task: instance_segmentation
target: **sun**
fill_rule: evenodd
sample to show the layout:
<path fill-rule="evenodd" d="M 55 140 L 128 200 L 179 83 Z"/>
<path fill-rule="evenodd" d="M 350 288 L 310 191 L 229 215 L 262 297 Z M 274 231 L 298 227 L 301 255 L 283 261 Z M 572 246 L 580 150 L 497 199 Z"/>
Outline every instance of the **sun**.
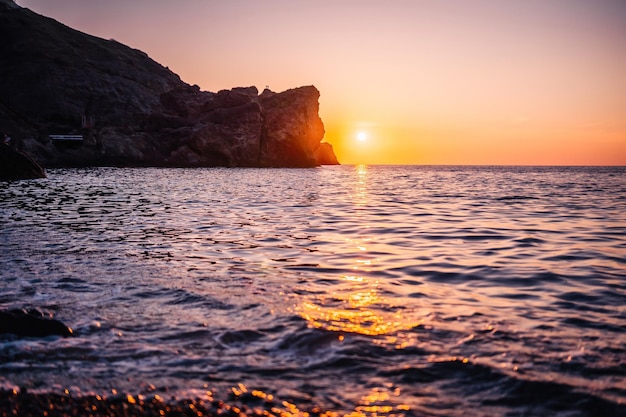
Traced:
<path fill-rule="evenodd" d="M 359 142 L 363 142 L 367 140 L 367 133 L 363 131 L 359 131 L 356 136 L 356 137 Z"/>

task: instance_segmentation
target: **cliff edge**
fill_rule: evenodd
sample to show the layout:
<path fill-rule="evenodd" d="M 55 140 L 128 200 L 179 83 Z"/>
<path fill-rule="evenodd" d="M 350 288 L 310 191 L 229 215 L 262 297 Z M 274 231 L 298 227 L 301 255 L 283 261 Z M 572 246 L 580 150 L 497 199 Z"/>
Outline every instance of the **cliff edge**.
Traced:
<path fill-rule="evenodd" d="M 154 61 L 147 54 L 112 40 L 105 40 L 72 29 L 54 20 L 20 7 L 10 0 L 0 0 L 0 131 L 8 133 L 13 139 L 15 147 L 31 155 L 46 167 L 86 166 L 167 166 L 198 167 L 202 166 L 305 167 L 337 162 L 329 144 L 323 144 L 324 128 L 319 115 L 319 91 L 312 85 L 278 93 L 267 91 L 260 95 L 255 87 L 235 88 L 214 93 L 203 91 L 182 81 L 178 75 Z"/>

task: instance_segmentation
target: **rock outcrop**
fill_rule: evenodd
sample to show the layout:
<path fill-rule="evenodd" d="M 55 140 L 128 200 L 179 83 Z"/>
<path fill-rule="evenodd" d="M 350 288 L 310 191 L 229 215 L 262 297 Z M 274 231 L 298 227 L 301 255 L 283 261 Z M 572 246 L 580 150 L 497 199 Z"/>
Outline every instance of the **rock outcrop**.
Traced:
<path fill-rule="evenodd" d="M 316 151 L 315 154 L 316 161 L 318 165 L 338 165 L 339 162 L 334 152 L 331 144 L 326 142 L 322 142 Z"/>
<path fill-rule="evenodd" d="M 29 156 L 24 153 L 12 148 L 9 146 L 4 144 L 0 144 L 0 180 L 13 180 L 30 179 L 45 178 L 46 176 L 45 172 L 39 164 Z"/>
<path fill-rule="evenodd" d="M 35 337 L 58 336 L 68 337 L 73 334 L 73 330 L 61 322 L 52 318 L 51 314 L 47 314 L 35 309 L 28 310 L 16 309 L 11 310 L 0 311 L 0 334 L 7 333 L 23 337 Z"/>
<path fill-rule="evenodd" d="M 313 86 L 297 88 L 280 93 L 266 91 L 260 95 L 255 87 L 226 90 L 215 93 L 203 91 L 182 81 L 176 74 L 152 60 L 144 53 L 112 40 L 105 40 L 82 33 L 16 5 L 10 0 L 0 0 L 0 131 L 8 132 L 22 149 L 48 167 L 79 166 L 231 166 L 306 167 L 318 165 L 324 126 L 318 114 L 319 91 Z"/>

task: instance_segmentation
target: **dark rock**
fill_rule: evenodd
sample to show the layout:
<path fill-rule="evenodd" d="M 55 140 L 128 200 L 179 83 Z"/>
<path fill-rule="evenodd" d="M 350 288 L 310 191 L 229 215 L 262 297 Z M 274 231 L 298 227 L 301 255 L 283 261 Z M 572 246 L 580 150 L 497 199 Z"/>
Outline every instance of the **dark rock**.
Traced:
<path fill-rule="evenodd" d="M 326 142 L 321 142 L 319 146 L 315 152 L 315 158 L 318 165 L 338 165 L 339 163 L 335 155 L 331 144 Z"/>
<path fill-rule="evenodd" d="M 324 135 L 324 126 L 318 114 L 319 106 L 319 92 L 313 85 L 290 90 L 277 94 L 266 94 L 260 97 L 264 121 L 261 139 L 261 146 L 260 165 L 278 167 L 284 166 L 293 167 L 308 167 L 317 165 L 314 154 Z"/>
<path fill-rule="evenodd" d="M 12 0 L 0 0 L 0 10 L 16 9 L 20 7 Z"/>
<path fill-rule="evenodd" d="M 73 330 L 59 321 L 52 318 L 37 310 L 32 309 L 30 310 L 12 309 L 14 310 L 0 311 L 0 334 L 4 333 L 8 333 L 24 337 L 44 337 L 54 335 L 67 337 L 73 334 Z"/>
<path fill-rule="evenodd" d="M 46 178 L 45 172 L 41 166 L 32 158 L 28 155 L 9 146 L 4 144 L 0 144 L 0 180 L 13 180 Z"/>
<path fill-rule="evenodd" d="M 324 134 L 324 128 L 318 113 L 319 92 L 312 86 L 275 93 L 266 89 L 260 96 L 256 87 L 240 87 L 214 93 L 201 91 L 199 87 L 186 84 L 174 73 L 151 59 L 144 53 L 111 40 L 105 40 L 76 31 L 54 20 L 39 15 L 8 0 L 0 0 L 0 129 L 20 140 L 22 148 L 47 167 L 88 166 L 251 166 L 301 167 L 318 165 L 315 155 Z M 84 140 L 70 145 L 49 139 L 54 134 L 83 134 Z"/>

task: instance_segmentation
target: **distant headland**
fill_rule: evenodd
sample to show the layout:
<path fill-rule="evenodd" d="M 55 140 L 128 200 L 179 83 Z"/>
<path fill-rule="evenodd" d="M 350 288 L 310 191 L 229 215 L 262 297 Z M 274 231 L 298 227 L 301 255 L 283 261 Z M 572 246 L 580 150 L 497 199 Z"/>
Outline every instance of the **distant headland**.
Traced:
<path fill-rule="evenodd" d="M 215 93 L 203 91 L 182 81 L 179 76 L 150 58 L 145 53 L 112 40 L 106 40 L 83 33 L 17 5 L 11 0 L 0 0 L 0 131 L 11 136 L 11 145 L 31 155 L 45 167 L 96 166 L 241 167 L 308 167 L 338 163 L 330 144 L 323 142 L 324 126 L 319 116 L 319 91 L 312 85 L 276 93 L 266 89 L 260 95 L 256 87 L 236 88 Z"/>

